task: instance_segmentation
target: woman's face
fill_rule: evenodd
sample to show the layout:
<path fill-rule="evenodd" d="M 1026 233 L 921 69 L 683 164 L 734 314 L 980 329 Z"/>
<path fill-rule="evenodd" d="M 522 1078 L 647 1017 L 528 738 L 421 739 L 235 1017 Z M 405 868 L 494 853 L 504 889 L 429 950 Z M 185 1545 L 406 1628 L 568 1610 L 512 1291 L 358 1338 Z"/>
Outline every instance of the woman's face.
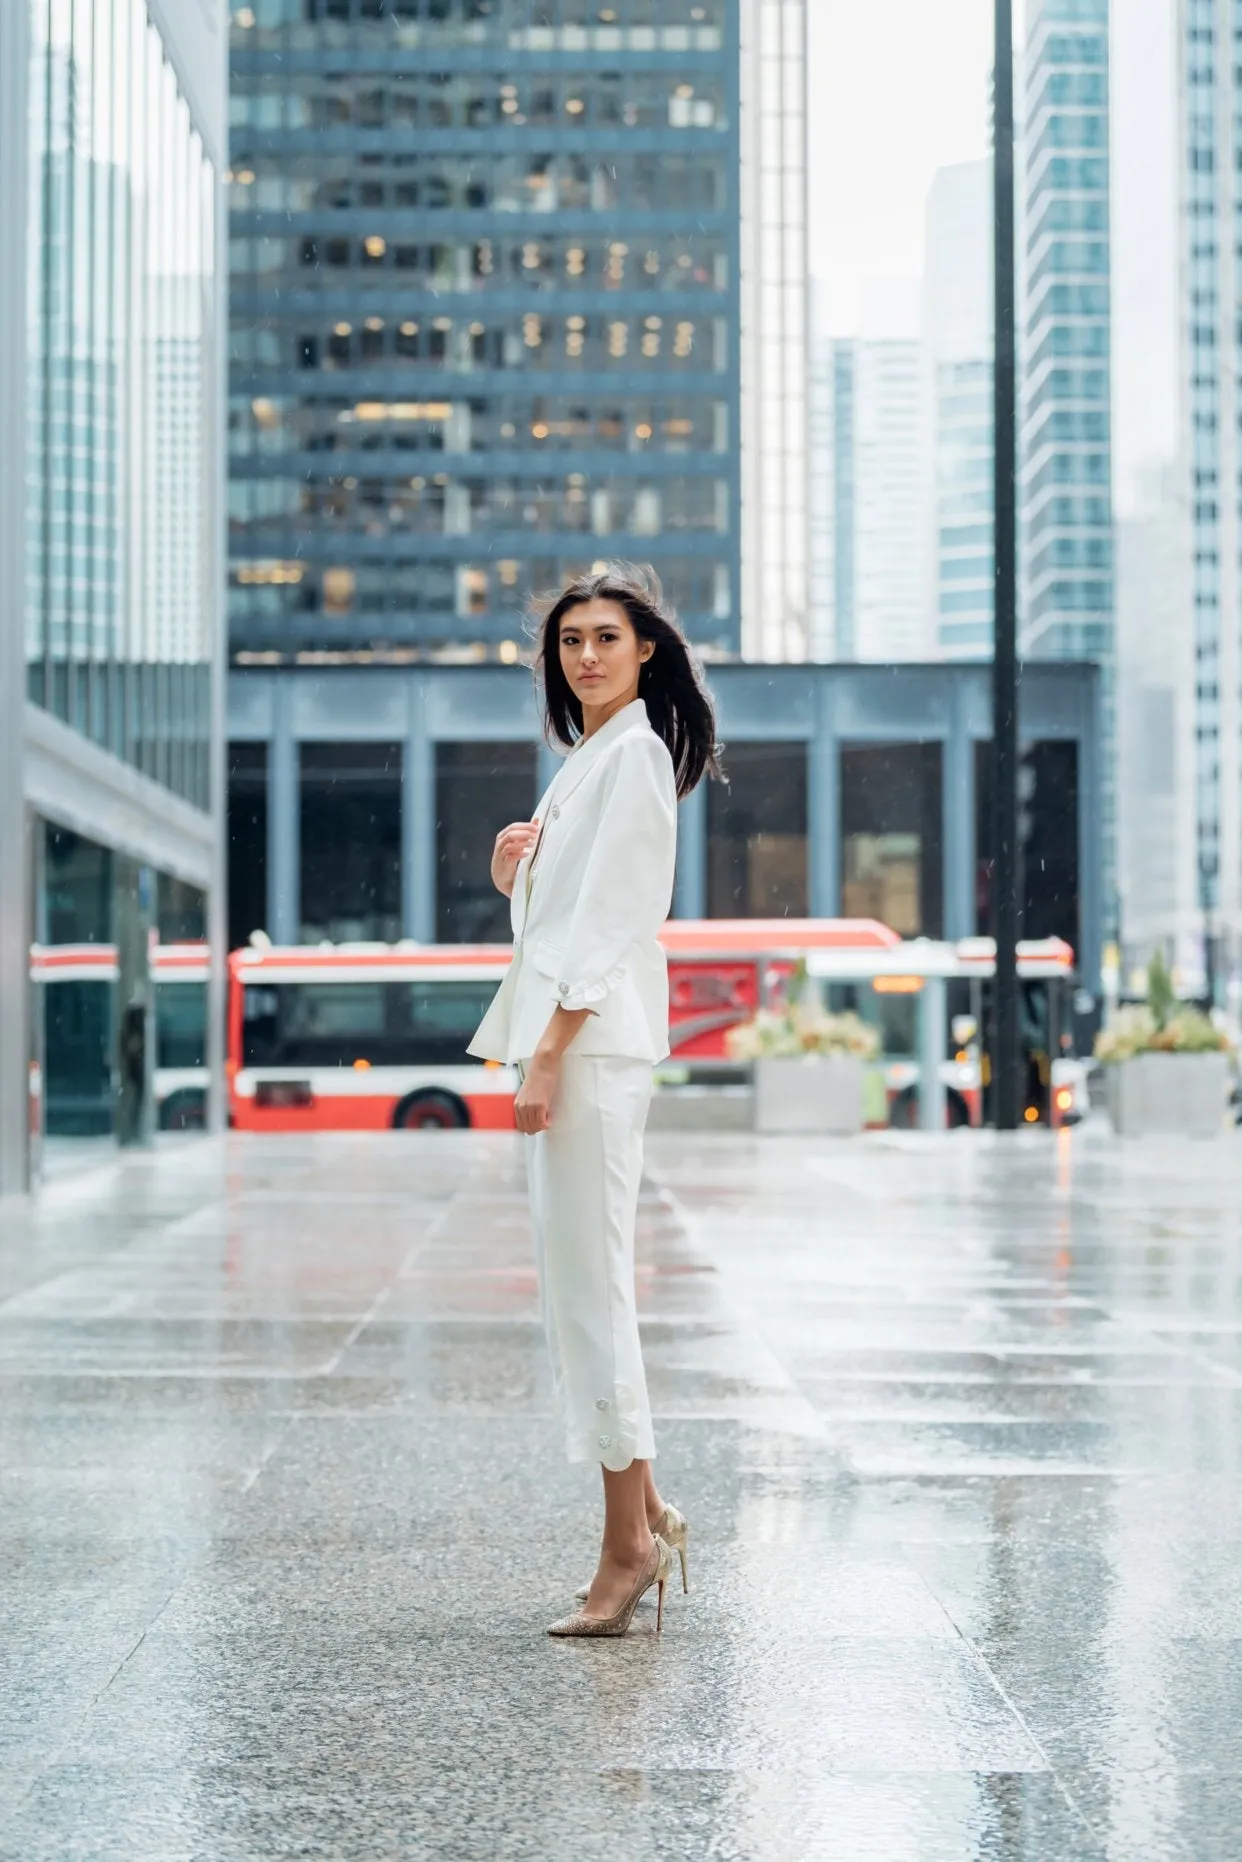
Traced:
<path fill-rule="evenodd" d="M 610 713 L 637 697 L 640 667 L 654 653 L 654 642 L 640 640 L 624 608 L 616 602 L 598 598 L 572 607 L 560 620 L 559 659 L 570 688 L 586 712 L 599 708 Z"/>

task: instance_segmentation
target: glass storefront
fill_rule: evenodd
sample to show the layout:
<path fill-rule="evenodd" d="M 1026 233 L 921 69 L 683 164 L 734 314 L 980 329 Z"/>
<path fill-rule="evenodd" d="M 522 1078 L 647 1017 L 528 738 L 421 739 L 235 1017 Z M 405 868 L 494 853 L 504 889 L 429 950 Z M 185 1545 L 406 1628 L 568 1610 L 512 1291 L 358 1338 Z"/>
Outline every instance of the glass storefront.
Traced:
<path fill-rule="evenodd" d="M 28 695 L 76 729 L 199 807 L 208 805 L 208 742 L 214 610 L 209 518 L 215 494 L 207 475 L 215 384 L 213 171 L 144 0 L 31 0 L 29 287 L 26 660 Z"/>
<path fill-rule="evenodd" d="M 939 743 L 904 743 L 842 748 L 840 771 L 842 843 L 841 910 L 844 917 L 875 918 L 905 937 L 943 935 L 943 900 L 942 755 Z"/>
<path fill-rule="evenodd" d="M 40 1028 L 44 1134 L 52 1138 L 143 1137 L 153 1129 L 202 1129 L 207 1106 L 207 956 L 195 957 L 206 933 L 206 894 L 187 881 L 144 865 L 57 824 L 43 823 L 40 830 L 37 936 L 31 964 Z"/>
<path fill-rule="evenodd" d="M 401 934 L 401 745 L 393 743 L 306 743 L 300 745 L 301 839 L 301 942 L 395 941 Z"/>
<path fill-rule="evenodd" d="M 807 815 L 807 745 L 801 742 L 729 744 L 724 759 L 727 783 L 712 783 L 708 790 L 708 915 L 717 918 L 803 916 L 808 912 Z"/>
<path fill-rule="evenodd" d="M 497 892 L 489 875 L 494 836 L 512 821 L 531 818 L 536 802 L 536 747 L 530 743 L 439 743 L 436 747 L 436 938 L 444 942 L 507 942 L 511 936 L 509 902 Z"/>

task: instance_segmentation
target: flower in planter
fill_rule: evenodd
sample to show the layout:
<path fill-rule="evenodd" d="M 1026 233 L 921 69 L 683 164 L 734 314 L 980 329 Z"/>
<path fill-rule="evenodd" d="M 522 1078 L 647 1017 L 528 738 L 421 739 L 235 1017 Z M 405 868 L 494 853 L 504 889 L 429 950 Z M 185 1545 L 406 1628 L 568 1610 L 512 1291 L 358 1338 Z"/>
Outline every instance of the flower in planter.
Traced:
<path fill-rule="evenodd" d="M 1148 971 L 1147 1004 L 1120 1008 L 1107 1027 L 1098 1034 L 1093 1048 L 1096 1058 L 1105 1064 L 1119 1064 L 1144 1052 L 1176 1053 L 1232 1052 L 1230 1039 L 1199 1008 L 1178 1002 L 1163 957 L 1157 952 Z"/>
<path fill-rule="evenodd" d="M 777 1009 L 760 1010 L 751 1021 L 732 1027 L 726 1036 L 729 1055 L 738 1061 L 753 1061 L 760 1058 L 792 1058 L 839 1054 L 852 1055 L 864 1061 L 876 1058 L 880 1049 L 878 1031 L 853 1013 L 830 1014 L 813 1001 L 799 1000 Z"/>

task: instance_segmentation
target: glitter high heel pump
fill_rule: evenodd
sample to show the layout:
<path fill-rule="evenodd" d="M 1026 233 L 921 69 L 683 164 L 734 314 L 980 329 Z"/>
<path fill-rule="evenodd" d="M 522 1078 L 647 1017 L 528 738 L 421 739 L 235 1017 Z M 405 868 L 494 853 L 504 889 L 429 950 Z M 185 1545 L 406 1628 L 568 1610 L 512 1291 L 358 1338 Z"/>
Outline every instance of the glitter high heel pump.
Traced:
<path fill-rule="evenodd" d="M 615 1614 L 604 1619 L 578 1612 L 549 1626 L 546 1634 L 555 1637 L 600 1638 L 625 1636 L 641 1597 L 655 1585 L 657 1592 L 657 1633 L 662 1630 L 662 1615 L 665 1586 L 671 1569 L 672 1557 L 668 1545 L 656 1535 L 652 1549 L 641 1567 L 630 1592 Z"/>

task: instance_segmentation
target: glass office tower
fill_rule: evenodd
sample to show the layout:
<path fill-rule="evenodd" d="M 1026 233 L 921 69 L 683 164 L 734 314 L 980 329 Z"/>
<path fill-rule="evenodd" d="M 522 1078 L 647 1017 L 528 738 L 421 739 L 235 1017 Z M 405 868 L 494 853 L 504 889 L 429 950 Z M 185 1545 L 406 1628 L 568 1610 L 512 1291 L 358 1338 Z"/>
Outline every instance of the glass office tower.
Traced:
<path fill-rule="evenodd" d="M 1114 571 L 1111 484 L 1109 50 L 1109 0 L 1033 0 L 1026 53 L 1027 95 L 1023 181 L 1026 222 L 1023 417 L 1020 510 L 1024 588 L 1018 646 L 1025 657 L 1089 659 L 1103 667 L 1105 923 L 1115 929 L 1114 866 Z"/>
<path fill-rule="evenodd" d="M 199 807 L 207 804 L 215 590 L 207 543 L 207 408 L 214 389 L 215 174 L 162 37 L 142 0 L 35 0 L 30 13 L 26 413 L 28 440 L 25 634 L 28 696 L 84 735 Z"/>
<path fill-rule="evenodd" d="M 525 599 L 595 561 L 618 556 L 653 562 L 695 642 L 708 654 L 733 654 L 739 642 L 737 9 L 728 0 L 257 0 L 233 10 L 231 167 L 230 640 L 235 664 L 517 658 Z"/>
<path fill-rule="evenodd" d="M 0 1193 L 38 1179 L 44 1135 L 143 1141 L 160 1118 L 161 1037 L 151 948 L 169 938 L 211 939 L 215 969 L 198 990 L 194 1040 L 195 1097 L 180 1122 L 204 1122 L 223 1075 L 219 1041 L 224 924 L 222 833 L 222 453 L 218 398 L 223 385 L 219 189 L 226 151 L 226 15 L 218 0 L 7 0 L 0 7 L 0 795 Z"/>

